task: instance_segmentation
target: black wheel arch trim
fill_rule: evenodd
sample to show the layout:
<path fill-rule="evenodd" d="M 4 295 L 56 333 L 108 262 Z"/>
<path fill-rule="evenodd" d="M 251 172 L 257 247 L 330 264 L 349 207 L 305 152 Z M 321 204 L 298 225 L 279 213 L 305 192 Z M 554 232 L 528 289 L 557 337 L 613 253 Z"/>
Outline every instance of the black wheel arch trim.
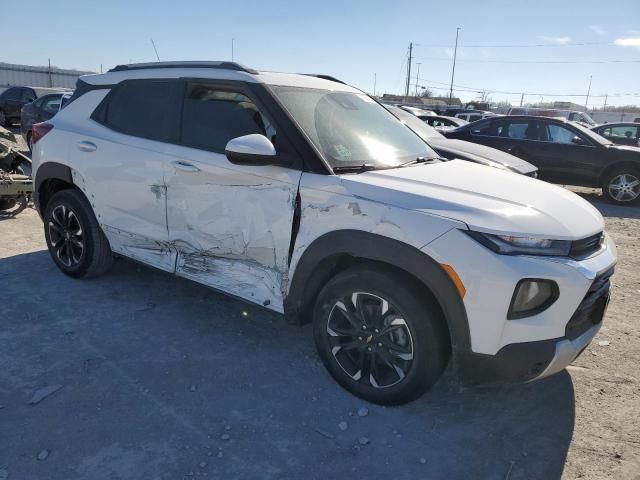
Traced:
<path fill-rule="evenodd" d="M 309 311 L 321 285 L 313 285 L 318 269 L 322 269 L 323 263 L 335 264 L 337 260 L 346 256 L 356 260 L 367 260 L 388 264 L 413 276 L 429 289 L 437 301 L 445 317 L 450 334 L 452 351 L 471 351 L 470 334 L 467 315 L 462 299 L 451 279 L 439 264 L 429 256 L 416 248 L 400 241 L 368 232 L 356 230 L 341 230 L 324 234 L 309 245 L 298 262 L 291 280 L 289 291 L 284 302 L 285 317 L 292 323 L 308 323 L 310 319 Z M 315 281 L 326 282 L 327 278 L 322 279 L 322 271 Z"/>
<path fill-rule="evenodd" d="M 39 166 L 36 172 L 34 183 L 33 199 L 36 209 L 41 217 L 44 212 L 40 205 L 42 185 L 47 181 L 52 179 L 56 179 L 64 182 L 73 185 L 73 181 L 71 168 L 69 166 L 55 162 L 45 162 Z"/>

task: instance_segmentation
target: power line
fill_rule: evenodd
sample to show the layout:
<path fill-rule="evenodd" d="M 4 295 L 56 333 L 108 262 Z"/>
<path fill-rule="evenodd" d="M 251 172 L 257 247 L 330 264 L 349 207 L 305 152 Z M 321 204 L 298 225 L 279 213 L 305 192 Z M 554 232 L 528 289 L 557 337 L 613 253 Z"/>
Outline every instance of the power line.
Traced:
<path fill-rule="evenodd" d="M 459 91 L 463 91 L 476 93 L 485 91 L 489 93 L 507 94 L 514 95 L 520 95 L 524 93 L 525 95 L 538 96 L 574 97 L 585 97 L 585 94 L 564 94 L 515 91 L 508 91 L 494 90 L 483 88 L 466 86 L 454 84 L 454 90 Z M 422 86 L 428 86 L 437 89 L 446 90 L 450 83 L 435 81 L 423 78 L 419 78 L 420 81 L 424 82 Z M 600 98 L 609 97 L 640 97 L 640 93 L 618 93 L 614 94 L 590 95 L 590 97 Z"/>
<path fill-rule="evenodd" d="M 585 46 L 592 46 L 615 45 L 615 42 L 574 42 L 572 43 L 568 42 L 566 43 L 519 44 L 504 44 L 464 45 L 459 45 L 460 48 L 527 48 L 550 47 L 562 47 Z M 431 48 L 453 48 L 453 45 L 435 44 L 426 44 L 414 43 L 414 46 L 417 46 Z"/>
<path fill-rule="evenodd" d="M 606 60 L 584 61 L 572 61 L 556 60 L 532 61 L 510 60 L 468 60 L 462 59 L 456 61 L 466 63 L 488 63 L 511 64 L 607 64 L 620 63 L 624 64 L 629 63 L 640 63 L 640 60 Z M 450 61 L 450 58 L 432 57 L 414 57 L 415 59 L 437 61 Z"/>

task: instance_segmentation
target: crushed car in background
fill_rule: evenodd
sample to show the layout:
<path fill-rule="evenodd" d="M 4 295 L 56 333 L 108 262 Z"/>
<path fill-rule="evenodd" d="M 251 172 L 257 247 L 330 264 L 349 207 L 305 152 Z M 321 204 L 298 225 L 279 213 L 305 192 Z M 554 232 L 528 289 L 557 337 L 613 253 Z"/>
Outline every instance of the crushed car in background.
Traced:
<path fill-rule="evenodd" d="M 0 128 L 0 217 L 13 216 L 27 208 L 33 188 L 31 174 L 31 163 L 30 159 L 18 151 L 19 146 L 13 133 L 1 127 Z"/>

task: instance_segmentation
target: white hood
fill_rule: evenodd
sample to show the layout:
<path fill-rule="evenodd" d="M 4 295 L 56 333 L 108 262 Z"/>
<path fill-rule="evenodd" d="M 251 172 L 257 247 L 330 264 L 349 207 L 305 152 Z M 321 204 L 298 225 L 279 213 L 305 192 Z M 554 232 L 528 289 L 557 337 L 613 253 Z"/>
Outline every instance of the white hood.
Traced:
<path fill-rule="evenodd" d="M 473 230 L 491 233 L 571 240 L 583 238 L 602 231 L 604 227 L 602 216 L 592 205 L 577 195 L 563 188 L 525 176 L 461 160 L 432 164 L 426 164 L 394 169 L 372 171 L 354 175 L 343 175 L 341 179 L 345 189 L 355 196 L 396 206 L 402 208 L 430 213 L 464 222 Z"/>

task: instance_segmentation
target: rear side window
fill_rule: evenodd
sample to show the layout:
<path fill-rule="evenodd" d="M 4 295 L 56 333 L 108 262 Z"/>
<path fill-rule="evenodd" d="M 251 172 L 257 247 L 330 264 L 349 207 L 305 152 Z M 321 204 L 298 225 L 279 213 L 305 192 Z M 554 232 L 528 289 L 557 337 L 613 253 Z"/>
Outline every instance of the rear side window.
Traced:
<path fill-rule="evenodd" d="M 178 130 L 180 115 L 180 105 L 181 85 L 180 81 L 150 80 L 133 80 L 123 82 L 113 89 L 92 115 L 93 119 L 116 131 L 129 135 L 161 141 L 176 141 L 178 137 Z"/>
<path fill-rule="evenodd" d="M 223 153 L 229 140 L 241 136 L 252 134 L 262 134 L 274 142 L 276 133 L 270 121 L 258 108 L 251 99 L 241 93 L 191 81 L 187 86 L 184 99 L 180 143 L 193 147 Z"/>

